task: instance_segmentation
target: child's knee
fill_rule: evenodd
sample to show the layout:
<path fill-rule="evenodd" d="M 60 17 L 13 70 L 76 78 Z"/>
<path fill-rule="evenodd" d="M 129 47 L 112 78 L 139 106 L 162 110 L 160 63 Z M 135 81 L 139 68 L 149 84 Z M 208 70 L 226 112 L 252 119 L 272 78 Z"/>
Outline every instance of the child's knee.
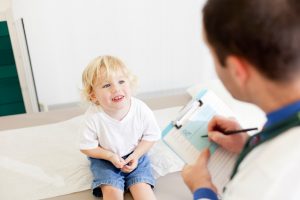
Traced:
<path fill-rule="evenodd" d="M 133 184 L 133 185 L 129 187 L 129 190 L 152 190 L 152 188 L 149 184 L 145 183 L 135 183 L 137 184 Z"/>
<path fill-rule="evenodd" d="M 108 194 L 119 194 L 123 195 L 123 191 L 120 189 L 116 187 L 109 185 L 102 185 L 100 186 L 102 191 L 103 195 Z"/>

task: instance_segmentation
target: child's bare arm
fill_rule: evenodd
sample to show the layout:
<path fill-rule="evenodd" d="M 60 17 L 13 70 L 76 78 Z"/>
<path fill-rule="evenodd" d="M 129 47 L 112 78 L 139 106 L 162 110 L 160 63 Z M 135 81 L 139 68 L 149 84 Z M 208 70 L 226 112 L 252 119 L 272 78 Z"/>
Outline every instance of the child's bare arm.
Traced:
<path fill-rule="evenodd" d="M 137 167 L 139 158 L 147 152 L 148 152 L 151 147 L 152 147 L 155 142 L 153 141 L 148 141 L 142 140 L 138 145 L 132 154 L 128 156 L 125 160 L 125 164 L 123 168 L 122 167 L 122 171 L 128 173 L 132 171 Z"/>
<path fill-rule="evenodd" d="M 124 159 L 120 158 L 119 156 L 112 152 L 107 150 L 100 147 L 98 147 L 94 149 L 81 150 L 81 152 L 88 156 L 92 158 L 103 159 L 111 162 L 114 166 L 118 168 L 122 168 L 125 164 L 125 163 Z"/>
<path fill-rule="evenodd" d="M 133 155 L 138 158 L 139 158 L 147 152 L 148 152 L 155 142 L 156 141 L 151 141 L 141 140 L 140 142 L 134 151 L 131 155 L 135 154 Z"/>

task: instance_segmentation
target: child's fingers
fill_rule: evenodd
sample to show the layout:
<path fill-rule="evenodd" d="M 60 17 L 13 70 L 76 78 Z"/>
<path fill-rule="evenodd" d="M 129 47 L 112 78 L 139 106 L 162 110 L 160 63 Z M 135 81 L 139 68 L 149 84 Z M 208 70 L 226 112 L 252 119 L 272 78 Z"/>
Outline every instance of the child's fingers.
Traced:
<path fill-rule="evenodd" d="M 124 159 L 120 158 L 118 159 L 117 159 L 112 163 L 118 168 L 122 168 L 125 164 L 125 163 Z"/>
<path fill-rule="evenodd" d="M 121 171 L 127 173 L 131 172 L 132 170 L 129 166 L 125 165 L 122 169 L 121 167 Z"/>
<path fill-rule="evenodd" d="M 122 165 L 126 165 L 127 163 L 123 158 L 119 158 L 119 163 Z"/>
<path fill-rule="evenodd" d="M 123 168 L 121 167 L 125 166 L 120 163 L 118 162 L 113 164 L 116 166 L 114 167 L 119 168 Z"/>
<path fill-rule="evenodd" d="M 132 161 L 133 157 L 131 155 L 125 159 L 124 162 L 126 164 L 130 163 Z"/>
<path fill-rule="evenodd" d="M 127 165 L 129 164 L 125 165 L 124 164 L 124 168 L 130 170 L 134 169 L 133 168 L 133 166 L 131 165 Z"/>

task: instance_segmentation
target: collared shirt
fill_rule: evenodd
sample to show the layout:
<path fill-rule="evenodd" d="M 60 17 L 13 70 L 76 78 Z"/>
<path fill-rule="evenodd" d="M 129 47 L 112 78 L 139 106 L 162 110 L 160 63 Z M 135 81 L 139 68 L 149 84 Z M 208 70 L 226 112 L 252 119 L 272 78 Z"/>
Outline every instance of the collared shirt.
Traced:
<path fill-rule="evenodd" d="M 279 122 L 283 119 L 285 119 L 292 115 L 298 113 L 296 112 L 300 111 L 300 101 L 295 101 L 297 102 L 292 103 L 277 110 L 269 113 L 267 115 L 267 121 L 264 127 L 268 127 Z"/>
<path fill-rule="evenodd" d="M 300 101 L 295 101 L 297 102 L 292 103 L 281 108 L 277 110 L 267 114 L 267 121 L 264 127 L 268 127 L 279 122 L 284 119 L 288 118 L 288 117 L 293 115 L 300 111 Z M 208 188 L 198 188 L 194 193 L 194 200 L 218 200 L 217 194 L 210 189 Z"/>

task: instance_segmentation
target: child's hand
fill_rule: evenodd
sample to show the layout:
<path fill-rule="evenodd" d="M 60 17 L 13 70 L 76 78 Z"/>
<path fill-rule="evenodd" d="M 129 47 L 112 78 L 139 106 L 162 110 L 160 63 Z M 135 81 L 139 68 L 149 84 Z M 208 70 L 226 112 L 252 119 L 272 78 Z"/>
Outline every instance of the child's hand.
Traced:
<path fill-rule="evenodd" d="M 113 153 L 112 153 L 110 157 L 109 156 L 109 160 L 115 167 L 120 169 L 123 168 L 124 165 L 126 164 L 124 159 L 119 157 L 119 156 Z"/>
<path fill-rule="evenodd" d="M 135 169 L 137 167 L 139 158 L 133 154 L 132 154 L 125 159 L 125 165 L 121 168 L 121 172 L 122 171 L 126 173 L 129 173 Z"/>

